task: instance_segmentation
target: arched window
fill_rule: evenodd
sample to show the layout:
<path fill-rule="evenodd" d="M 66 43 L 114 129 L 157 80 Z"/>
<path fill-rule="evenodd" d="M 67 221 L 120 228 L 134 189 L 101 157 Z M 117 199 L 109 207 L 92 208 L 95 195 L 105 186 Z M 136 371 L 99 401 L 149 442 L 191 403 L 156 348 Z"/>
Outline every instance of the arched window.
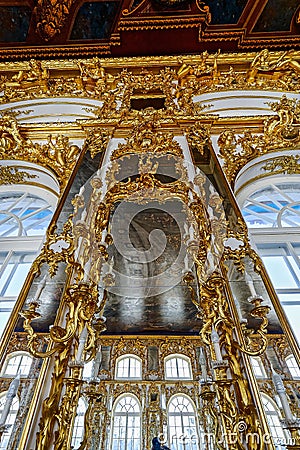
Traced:
<path fill-rule="evenodd" d="M 42 243 L 47 228 L 53 213 L 54 203 L 52 206 L 47 200 L 28 192 L 11 191 L 9 192 L 0 192 L 0 336 L 4 328 L 32 263 Z M 49 198 L 49 192 L 45 197 Z"/>
<path fill-rule="evenodd" d="M 83 439 L 84 435 L 84 416 L 87 408 L 85 403 L 83 399 L 79 397 L 76 416 L 74 422 L 72 438 L 71 445 L 72 448 L 77 449 L 80 445 Z"/>
<path fill-rule="evenodd" d="M 165 379 L 179 379 L 192 380 L 192 374 L 190 360 L 187 356 L 181 355 L 171 355 L 165 358 Z"/>
<path fill-rule="evenodd" d="M 14 377 L 18 374 L 24 377 L 28 376 L 33 360 L 33 358 L 26 352 L 15 352 L 8 355 L 2 371 L 2 376 Z"/>
<path fill-rule="evenodd" d="M 266 375 L 265 370 L 260 357 L 250 357 L 250 360 L 252 365 L 253 371 L 256 377 L 261 378 L 266 378 Z"/>
<path fill-rule="evenodd" d="M 271 435 L 275 443 L 280 442 L 284 443 L 286 438 L 283 428 L 280 421 L 280 412 L 275 402 L 267 395 L 262 393 L 262 401 L 263 405 L 266 415 L 270 430 Z M 279 448 L 281 449 L 286 448 L 281 446 Z"/>
<path fill-rule="evenodd" d="M 299 231 L 300 221 L 300 182 L 296 182 L 295 178 L 289 182 L 271 183 L 253 192 L 242 202 L 242 212 L 260 254 L 286 313 L 295 333 L 300 341 L 299 329 L 297 320 L 300 310 L 300 235 Z"/>
<path fill-rule="evenodd" d="M 116 364 L 116 376 L 115 374 L 116 379 L 141 379 L 142 377 L 142 364 L 140 358 L 134 355 L 132 355 L 126 354 L 128 355 L 124 355 L 117 359 Z"/>
<path fill-rule="evenodd" d="M 201 436 L 198 435 L 199 426 L 197 426 L 195 408 L 191 400 L 188 396 L 181 394 L 177 394 L 172 397 L 169 402 L 167 411 L 168 415 L 168 435 L 169 445 L 172 450 L 198 450 Z"/>
<path fill-rule="evenodd" d="M 295 358 L 294 357 L 293 355 L 289 355 L 286 359 L 286 363 L 293 379 L 300 379 L 300 370 Z"/>
<path fill-rule="evenodd" d="M 128 394 L 118 398 L 113 409 L 111 440 L 111 450 L 141 450 L 141 408 L 138 400 L 133 394 Z"/>
<path fill-rule="evenodd" d="M 3 433 L 0 445 L 0 450 L 4 450 L 7 449 L 10 438 L 13 431 L 13 425 L 16 419 L 17 414 L 19 407 L 19 400 L 17 396 L 15 396 L 13 400 L 7 417 L 5 423 L 7 424 L 11 424 L 11 425 L 5 433 Z M 6 392 L 0 394 L 0 417 L 1 417 L 6 401 Z"/>

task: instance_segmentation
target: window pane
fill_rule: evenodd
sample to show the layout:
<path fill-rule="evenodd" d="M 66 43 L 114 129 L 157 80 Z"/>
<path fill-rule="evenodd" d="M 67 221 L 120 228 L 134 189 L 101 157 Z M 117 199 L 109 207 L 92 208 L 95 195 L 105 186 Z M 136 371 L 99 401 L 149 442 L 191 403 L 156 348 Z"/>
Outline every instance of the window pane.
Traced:
<path fill-rule="evenodd" d="M 194 408 L 191 401 L 186 397 L 179 394 L 172 398 L 168 406 L 168 416 L 169 438 L 169 446 L 177 450 L 199 450 L 198 441 L 199 443 L 198 430 L 201 434 L 201 430 L 196 426 L 196 420 Z"/>
<path fill-rule="evenodd" d="M 83 400 L 83 399 L 80 398 L 78 402 L 77 413 L 74 422 L 72 439 L 71 443 L 71 447 L 75 449 L 79 447 L 84 436 L 84 417 L 86 410 L 86 406 Z"/>
<path fill-rule="evenodd" d="M 173 356 L 171 357 L 166 359 L 165 364 L 165 378 L 168 379 L 192 379 L 192 375 L 190 363 L 189 359 L 187 358 L 182 357 L 178 356 Z"/>
<path fill-rule="evenodd" d="M 263 261 L 276 289 L 285 288 L 290 288 L 288 287 L 296 288 L 297 284 L 290 271 L 283 257 L 277 256 L 278 257 L 272 256 L 274 257 L 263 257 Z"/>
<path fill-rule="evenodd" d="M 141 418 L 140 407 L 137 399 L 132 396 L 125 396 L 118 401 L 114 409 L 112 427 L 112 431 L 111 448 L 118 450 L 124 449 L 125 450 L 140 450 L 141 430 Z"/>
<path fill-rule="evenodd" d="M 5 450 L 8 446 L 9 440 L 11 435 L 13 431 L 13 425 L 15 421 L 19 407 L 19 401 L 17 395 L 13 400 L 11 408 L 8 416 L 6 420 L 6 423 L 12 425 L 2 436 L 0 447 L 1 450 Z M 6 393 L 0 396 L 0 418 L 5 404 L 6 398 Z"/>
<path fill-rule="evenodd" d="M 120 358 L 117 362 L 116 374 L 116 378 L 126 378 L 141 379 L 142 375 L 142 371 L 141 362 L 137 357 L 131 356 L 125 356 Z"/>
<path fill-rule="evenodd" d="M 43 236 L 45 233 L 52 215 L 52 209 L 48 202 L 36 196 L 26 193 L 9 193 L 5 194 L 0 194 L 0 200 L 1 204 L 0 209 L 0 237 L 17 236 Z"/>
<path fill-rule="evenodd" d="M 282 439 L 284 441 L 285 437 L 286 437 L 280 421 L 279 411 L 277 406 L 271 400 L 267 395 L 263 394 L 262 395 L 262 402 L 266 413 L 267 419 L 270 429 L 271 435 L 273 439 L 276 438 Z M 284 448 L 286 447 L 281 447 Z"/>
<path fill-rule="evenodd" d="M 28 375 L 30 370 L 31 365 L 33 360 L 32 357 L 26 354 L 18 354 L 15 356 L 11 355 L 8 355 L 8 359 L 4 374 L 7 375 L 11 376 L 15 376 L 19 373 L 24 376 Z"/>
<path fill-rule="evenodd" d="M 294 379 L 299 379 L 300 377 L 300 370 L 295 358 L 292 356 L 290 356 L 286 358 L 286 362 L 288 367 L 291 374 Z"/>

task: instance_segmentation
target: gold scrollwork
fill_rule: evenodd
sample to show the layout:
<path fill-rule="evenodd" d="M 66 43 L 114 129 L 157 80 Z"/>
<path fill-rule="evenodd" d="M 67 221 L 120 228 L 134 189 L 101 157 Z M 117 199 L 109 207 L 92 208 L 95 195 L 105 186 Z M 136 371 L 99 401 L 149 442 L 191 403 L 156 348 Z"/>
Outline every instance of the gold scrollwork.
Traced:
<path fill-rule="evenodd" d="M 70 175 L 72 172 L 79 154 L 80 150 L 78 146 L 69 144 L 69 138 L 60 134 L 54 137 L 51 135 L 48 136 L 48 142 L 45 144 L 34 143 L 30 140 L 25 138 L 21 135 L 19 126 L 16 117 L 17 113 L 6 111 L 0 116 L 0 155 L 1 159 L 23 159 L 31 162 L 40 164 L 53 170 L 57 177 L 62 189 L 65 187 Z"/>
<path fill-rule="evenodd" d="M 6 185 L 13 184 L 18 184 L 23 183 L 26 181 L 37 177 L 37 175 L 33 174 L 31 174 L 25 171 L 21 171 L 17 168 L 15 167 L 1 166 L 0 169 L 0 184 Z"/>
<path fill-rule="evenodd" d="M 263 169 L 268 172 L 272 172 L 272 174 L 299 174 L 300 172 L 300 165 L 299 161 L 300 159 L 300 155 L 287 155 L 283 156 L 280 156 L 275 158 L 270 162 L 261 167 Z"/>
<path fill-rule="evenodd" d="M 170 132 L 168 133 L 155 130 L 155 123 L 152 121 L 144 121 L 133 128 L 131 136 L 127 140 L 126 144 L 119 144 L 118 148 L 113 153 L 111 159 L 114 160 L 124 156 L 125 155 L 135 153 L 171 154 L 176 156 L 182 158 L 182 150 L 179 144 L 174 139 L 174 135 Z"/>
<path fill-rule="evenodd" d="M 244 135 L 237 138 L 233 130 L 229 129 L 224 130 L 220 135 L 218 139 L 219 153 L 224 162 L 224 171 L 232 185 L 236 177 L 241 168 L 250 161 L 255 158 L 264 154 L 277 151 L 279 149 L 292 149 L 298 147 L 300 140 L 299 130 L 300 114 L 300 102 L 295 99 L 288 99 L 284 94 L 280 101 L 268 103 L 271 109 L 276 112 L 276 117 L 272 116 L 264 121 L 264 135 L 254 134 L 249 130 L 244 130 Z"/>
<path fill-rule="evenodd" d="M 38 0 L 37 4 L 34 10 L 36 15 L 37 21 L 36 29 L 39 34 L 46 42 L 50 40 L 56 35 L 60 33 L 70 12 L 71 7 L 76 0 Z"/>

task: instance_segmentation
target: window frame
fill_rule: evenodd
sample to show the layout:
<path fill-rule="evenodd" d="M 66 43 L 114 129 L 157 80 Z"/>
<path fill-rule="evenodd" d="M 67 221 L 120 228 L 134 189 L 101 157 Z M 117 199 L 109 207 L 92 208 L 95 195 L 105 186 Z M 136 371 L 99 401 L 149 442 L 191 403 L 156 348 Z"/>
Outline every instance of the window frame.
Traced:
<path fill-rule="evenodd" d="M 300 380 L 300 369 L 295 358 L 293 354 L 289 354 L 285 359 L 285 361 L 289 370 L 290 373 L 293 380 Z M 292 361 L 293 365 L 289 364 L 289 361 Z M 293 372 L 293 371 L 298 374 L 294 376 Z"/>
<path fill-rule="evenodd" d="M 80 447 L 81 443 L 84 438 L 84 420 L 88 405 L 87 404 L 86 400 L 82 397 L 81 396 L 78 400 L 76 414 L 73 425 L 71 444 L 71 447 L 75 449 L 78 445 Z M 81 431 L 81 438 L 77 432 L 77 431 L 80 427 Z M 80 410 L 79 406 L 82 405 L 85 407 Z M 74 435 L 75 430 L 76 431 L 76 435 L 74 437 Z M 79 443 L 77 441 L 80 439 Z"/>
<path fill-rule="evenodd" d="M 115 374 L 115 379 L 118 380 L 142 380 L 143 367 L 141 358 L 136 355 L 132 354 L 124 354 L 126 355 L 122 355 L 116 359 Z M 120 367 L 120 363 L 128 358 L 129 362 L 128 371 L 128 375 L 120 376 L 118 375 L 118 371 L 121 370 Z M 139 368 L 140 375 L 136 376 L 130 376 L 130 374 L 131 366 L 130 361 L 134 361 L 133 360 L 138 363 L 137 365 Z"/>
<path fill-rule="evenodd" d="M 29 367 L 28 372 L 25 374 L 21 372 L 20 371 L 20 376 L 23 378 L 27 378 L 30 372 L 31 367 L 33 363 L 34 359 L 28 352 L 24 351 L 14 351 L 16 352 L 9 353 L 6 358 L 1 371 L 1 377 L 12 378 L 14 378 L 19 372 L 22 365 L 22 361 L 23 357 L 29 358 L 31 359 L 31 363 Z M 20 356 L 21 358 L 19 365 L 18 363 L 18 368 L 16 373 L 7 373 L 7 369 L 9 365 L 10 360 L 17 357 Z"/>
<path fill-rule="evenodd" d="M 128 392 L 118 396 L 115 400 L 112 408 L 111 425 L 109 444 L 109 449 L 114 450 L 114 443 L 115 417 L 126 417 L 125 432 L 125 443 L 122 449 L 127 450 L 134 450 L 135 446 L 131 448 L 127 446 L 128 440 L 128 417 L 139 417 L 139 424 L 137 428 L 139 428 L 139 439 L 138 437 L 139 443 L 138 448 L 140 448 L 142 444 L 142 406 L 137 396 L 132 393 Z M 121 401 L 127 398 L 134 399 L 139 408 L 139 412 L 128 413 L 128 411 L 124 412 L 116 412 L 116 408 Z M 122 439 L 118 438 L 119 443 L 117 446 L 117 450 L 120 450 L 120 443 Z M 121 427 L 119 425 L 119 430 Z"/>
<path fill-rule="evenodd" d="M 191 361 L 189 357 L 183 354 L 175 353 L 177 354 L 171 354 L 165 357 L 164 360 L 164 379 L 167 380 L 181 380 L 192 381 L 193 379 L 193 374 L 192 370 Z M 186 366 L 189 372 L 189 375 L 183 377 L 179 376 L 180 370 L 180 368 L 178 364 L 178 360 L 181 360 L 186 362 L 187 366 Z M 176 368 L 177 376 L 168 376 L 167 374 L 168 370 L 172 370 L 173 369 L 167 367 L 168 363 L 173 360 L 175 360 L 175 364 Z M 182 365 L 183 371 L 185 371 L 185 369 Z"/>
<path fill-rule="evenodd" d="M 200 441 L 202 444 L 201 437 L 201 429 L 198 418 L 197 410 L 194 402 L 191 397 L 183 393 L 179 392 L 170 397 L 167 406 L 167 433 L 169 445 L 173 450 L 201 450 L 202 445 L 200 447 L 199 445 Z M 170 405 L 179 397 L 186 400 L 191 407 L 192 411 L 184 412 L 182 411 L 178 413 L 170 412 Z M 186 428 L 191 428 L 189 417 L 194 417 L 194 430 L 189 439 L 188 438 L 185 431 Z M 171 417 L 180 417 L 180 426 L 178 426 L 178 421 L 171 425 Z M 181 443 L 174 442 L 174 435 L 179 441 L 181 437 L 183 442 Z M 184 422 L 183 417 L 188 418 L 188 426 Z M 177 432 L 176 428 L 181 428 L 179 437 L 176 433 Z M 172 428 L 176 429 L 175 430 L 175 434 L 172 434 Z"/>

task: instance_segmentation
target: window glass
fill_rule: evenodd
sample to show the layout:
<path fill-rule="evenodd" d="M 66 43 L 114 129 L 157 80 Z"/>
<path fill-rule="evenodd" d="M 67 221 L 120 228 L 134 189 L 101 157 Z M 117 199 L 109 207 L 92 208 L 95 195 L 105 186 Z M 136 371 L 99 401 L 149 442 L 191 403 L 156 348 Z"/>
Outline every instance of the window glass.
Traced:
<path fill-rule="evenodd" d="M 191 400 L 186 396 L 178 394 L 171 398 L 168 407 L 168 429 L 169 445 L 171 449 L 178 450 L 198 450 L 200 438 L 198 435 L 195 410 Z"/>
<path fill-rule="evenodd" d="M 82 375 L 84 379 L 88 379 L 91 378 L 92 374 L 93 364 L 94 361 L 92 360 L 90 361 L 84 365 L 83 374 L 84 375 Z"/>
<path fill-rule="evenodd" d="M 140 405 L 136 397 L 132 395 L 126 395 L 117 400 L 113 413 L 112 424 L 111 447 L 112 450 L 140 450 L 141 446 L 141 414 Z"/>
<path fill-rule="evenodd" d="M 250 357 L 250 359 L 253 369 L 255 376 L 259 378 L 263 378 L 267 376 L 266 375 L 261 359 L 258 357 Z"/>
<path fill-rule="evenodd" d="M 137 379 L 141 379 L 142 375 L 142 371 L 141 362 L 139 358 L 133 355 L 125 355 L 123 356 L 117 360 L 116 371 L 116 378 L 124 379 L 131 378 Z"/>
<path fill-rule="evenodd" d="M 276 449 L 285 449 L 286 447 L 282 445 L 286 441 L 286 437 L 282 426 L 280 420 L 280 415 L 279 410 L 276 404 L 266 395 L 262 393 L 262 401 L 265 411 L 270 430 L 271 435 L 274 441 Z M 278 446 L 275 444 L 279 442 L 283 443 Z"/>
<path fill-rule="evenodd" d="M 242 212 L 248 226 L 251 230 L 253 238 L 257 245 L 260 254 L 286 314 L 295 335 L 300 343 L 300 329 L 295 318 L 300 316 L 300 248 L 299 237 L 300 215 L 300 182 L 298 182 L 272 184 L 254 192 L 247 198 L 242 207 Z M 270 234 L 269 228 L 272 228 L 272 239 L 269 238 Z"/>
<path fill-rule="evenodd" d="M 280 183 L 282 184 L 271 185 L 255 192 L 247 198 L 243 206 L 242 211 L 249 228 L 272 227 L 298 227 L 300 224 L 300 183 Z"/>
<path fill-rule="evenodd" d="M 263 257 L 263 261 L 270 276 L 273 282 L 275 289 L 282 289 L 291 287 L 292 288 L 297 288 L 297 283 L 293 276 L 293 275 L 284 257 L 278 256 L 272 256 L 270 257 Z"/>
<path fill-rule="evenodd" d="M 34 259 L 36 255 L 36 252 L 21 252 L 11 251 L 9 252 L 0 252 L 0 297 L 16 297 L 18 294 L 25 280 L 27 274 Z"/>
<path fill-rule="evenodd" d="M 45 233 L 52 215 L 52 209 L 48 202 L 36 196 L 26 193 L 9 193 L 0 195 L 0 237 L 19 236 L 43 236 Z"/>
<path fill-rule="evenodd" d="M 22 352 L 18 352 L 20 353 L 15 353 L 8 355 L 7 362 L 5 366 L 4 367 L 4 375 L 11 376 L 9 377 L 14 377 L 19 373 L 23 376 L 28 376 L 31 366 L 33 359 L 28 353 Z"/>
<path fill-rule="evenodd" d="M 297 379 L 299 379 L 300 377 L 300 370 L 295 358 L 293 357 L 295 356 L 291 355 L 286 358 L 286 362 L 289 370 L 292 376 L 292 378 Z"/>
<path fill-rule="evenodd" d="M 16 300 L 24 283 L 25 279 L 41 245 L 43 237 L 49 224 L 53 211 L 51 205 L 45 200 L 27 192 L 9 192 L 0 194 L 0 336 L 3 331 Z"/>
<path fill-rule="evenodd" d="M 12 426 L 8 428 L 8 429 L 4 434 L 3 432 L 2 438 L 0 444 L 0 450 L 4 450 L 8 448 L 9 441 L 13 430 L 13 425 L 16 419 L 17 414 L 19 407 L 19 401 L 17 396 L 15 396 L 12 402 L 11 409 L 10 407 L 9 413 L 6 420 L 6 424 L 11 424 Z M 1 395 L 0 393 L 0 417 L 1 417 L 4 407 L 6 400 L 6 393 L 2 393 Z"/>
<path fill-rule="evenodd" d="M 192 373 L 190 363 L 190 361 L 188 357 L 176 355 L 176 356 L 167 357 L 165 361 L 165 378 L 168 379 L 192 379 Z"/>
<path fill-rule="evenodd" d="M 71 445 L 72 448 L 76 449 L 79 447 L 84 436 L 84 416 L 87 408 L 84 401 L 81 397 L 78 402 L 78 404 L 76 416 L 74 422 L 72 438 Z"/>

